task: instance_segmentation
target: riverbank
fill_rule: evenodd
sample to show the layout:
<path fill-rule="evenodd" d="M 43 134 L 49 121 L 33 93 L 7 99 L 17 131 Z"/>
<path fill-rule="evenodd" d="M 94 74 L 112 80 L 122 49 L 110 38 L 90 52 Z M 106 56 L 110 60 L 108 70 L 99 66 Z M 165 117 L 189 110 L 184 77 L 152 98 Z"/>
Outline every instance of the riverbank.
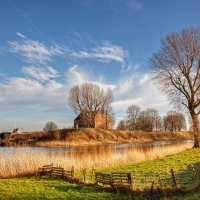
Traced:
<path fill-rule="evenodd" d="M 54 139 L 40 140 L 35 142 L 35 146 L 42 147 L 47 147 L 70 146 L 83 146 L 107 144 L 131 143 L 151 142 L 154 141 L 169 141 L 177 140 L 175 141 L 182 140 L 192 140 L 193 138 L 193 133 L 191 132 L 152 132 L 132 131 L 110 130 L 100 129 L 85 128 L 81 129 L 77 130 L 79 131 L 75 131 L 72 129 L 62 129 L 58 134 L 58 131 L 55 133 L 56 132 L 48 133 L 55 136 L 57 133 L 57 140 L 54 136 Z"/>
<path fill-rule="evenodd" d="M 88 171 L 87 178 L 88 176 L 88 180 L 87 184 L 69 182 L 65 180 L 62 180 L 46 178 L 36 176 L 32 177 L 28 177 L 7 179 L 0 179 L 0 189 L 1 187 L 0 199 L 81 199 L 124 199 L 139 199 L 143 200 L 148 199 L 156 200 L 160 199 L 171 200 L 192 200 L 200 198 L 200 193 L 198 190 L 186 192 L 182 192 L 179 190 L 176 192 L 171 193 L 169 189 L 167 193 L 163 190 L 159 190 L 156 194 L 152 195 L 143 196 L 142 193 L 138 194 L 131 193 L 127 194 L 122 194 L 118 193 L 110 192 L 108 190 L 95 187 L 90 183 L 91 179 L 91 171 Z M 200 155 L 200 149 L 192 149 L 173 155 L 153 160 L 137 163 L 112 167 L 100 168 L 97 170 L 105 173 L 118 172 L 131 172 L 135 174 L 142 174 L 151 173 L 156 170 L 162 173 L 169 173 L 172 168 L 175 170 L 183 170 L 187 168 L 190 163 L 196 164 L 199 163 Z"/>

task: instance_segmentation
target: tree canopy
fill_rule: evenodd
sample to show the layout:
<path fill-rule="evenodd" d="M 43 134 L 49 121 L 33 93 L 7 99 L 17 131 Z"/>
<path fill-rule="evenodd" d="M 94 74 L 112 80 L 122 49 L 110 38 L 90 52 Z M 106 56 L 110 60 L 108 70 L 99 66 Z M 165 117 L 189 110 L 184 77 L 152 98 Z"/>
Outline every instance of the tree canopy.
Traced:
<path fill-rule="evenodd" d="M 197 28 L 191 27 L 191 28 L 183 30 L 179 32 L 172 32 L 165 37 L 161 42 L 161 48 L 157 52 L 153 54 L 149 61 L 151 66 L 154 77 L 155 82 L 158 86 L 160 90 L 166 94 L 169 98 L 174 106 L 180 110 L 186 110 L 190 115 L 193 123 L 194 137 L 194 147 L 199 147 L 199 125 L 198 116 L 200 113 L 200 29 L 198 26 Z"/>
<path fill-rule="evenodd" d="M 57 130 L 58 128 L 57 124 L 55 122 L 51 121 L 46 123 L 44 128 L 43 129 L 43 130 L 48 132 L 49 131 Z"/>
<path fill-rule="evenodd" d="M 112 110 L 111 104 L 113 101 L 113 93 L 109 88 L 105 91 L 102 87 L 101 89 L 97 84 L 91 83 L 84 83 L 84 84 L 75 86 L 70 89 L 69 94 L 68 103 L 69 107 L 73 109 L 73 110 L 76 114 L 80 112 L 85 115 L 85 120 L 86 120 L 89 127 L 94 127 L 95 125 L 95 116 L 96 116 L 98 112 L 100 112 L 107 115 L 107 114 L 111 115 L 113 113 Z"/>

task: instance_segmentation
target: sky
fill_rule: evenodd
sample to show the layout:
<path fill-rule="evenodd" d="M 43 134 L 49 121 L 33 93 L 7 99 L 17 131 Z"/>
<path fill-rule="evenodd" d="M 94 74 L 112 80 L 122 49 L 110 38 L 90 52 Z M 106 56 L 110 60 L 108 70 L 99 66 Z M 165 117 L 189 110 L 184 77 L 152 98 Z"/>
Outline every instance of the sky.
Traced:
<path fill-rule="evenodd" d="M 67 101 L 70 88 L 88 82 L 94 83 L 105 89 L 110 88 L 113 92 L 114 100 L 112 105 L 116 116 L 116 124 L 125 117 L 127 108 L 132 105 L 139 105 L 142 111 L 148 108 L 156 108 L 161 116 L 165 115 L 168 111 L 174 109 L 165 95 L 159 91 L 153 81 L 149 61 L 153 54 L 158 51 L 161 45 L 161 39 L 173 31 L 177 32 L 190 27 L 200 25 L 200 0 L 83 0 L 4 0 L 0 0 L 0 132 L 11 131 L 16 127 L 25 132 L 30 131 L 41 131 L 47 121 L 53 121 L 61 128 L 73 127 L 73 121 L 76 115 L 69 107 Z"/>

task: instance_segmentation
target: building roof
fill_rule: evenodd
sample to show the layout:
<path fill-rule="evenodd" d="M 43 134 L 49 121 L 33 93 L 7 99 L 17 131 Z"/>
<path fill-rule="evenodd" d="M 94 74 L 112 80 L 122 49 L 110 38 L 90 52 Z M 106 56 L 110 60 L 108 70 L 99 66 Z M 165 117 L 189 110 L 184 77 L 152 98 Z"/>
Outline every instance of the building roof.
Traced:
<path fill-rule="evenodd" d="M 14 132 L 16 132 L 21 129 L 17 128 L 12 131 Z"/>

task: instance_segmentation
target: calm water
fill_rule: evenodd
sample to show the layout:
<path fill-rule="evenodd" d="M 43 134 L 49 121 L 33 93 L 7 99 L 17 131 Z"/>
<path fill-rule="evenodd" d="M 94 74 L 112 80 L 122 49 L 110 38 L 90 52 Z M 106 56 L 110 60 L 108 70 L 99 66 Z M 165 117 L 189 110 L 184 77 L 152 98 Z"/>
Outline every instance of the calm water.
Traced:
<path fill-rule="evenodd" d="M 52 153 L 57 154 L 55 153 L 72 154 L 79 154 L 88 152 L 101 153 L 102 151 L 111 150 L 116 153 L 117 152 L 122 152 L 129 148 L 133 147 L 137 149 L 143 150 L 147 150 L 150 148 L 158 147 L 159 146 L 165 148 L 163 147 L 170 146 L 174 146 L 187 143 L 191 143 L 194 141 L 192 140 L 184 140 L 180 141 L 163 141 L 147 142 L 135 144 L 130 143 L 122 144 L 110 144 L 91 146 L 87 146 L 67 147 L 0 147 L 0 153 L 4 151 L 6 151 L 7 154 L 12 153 L 16 151 L 22 151 L 25 149 L 27 149 L 31 151 L 32 152 L 46 152 L 51 154 Z"/>

